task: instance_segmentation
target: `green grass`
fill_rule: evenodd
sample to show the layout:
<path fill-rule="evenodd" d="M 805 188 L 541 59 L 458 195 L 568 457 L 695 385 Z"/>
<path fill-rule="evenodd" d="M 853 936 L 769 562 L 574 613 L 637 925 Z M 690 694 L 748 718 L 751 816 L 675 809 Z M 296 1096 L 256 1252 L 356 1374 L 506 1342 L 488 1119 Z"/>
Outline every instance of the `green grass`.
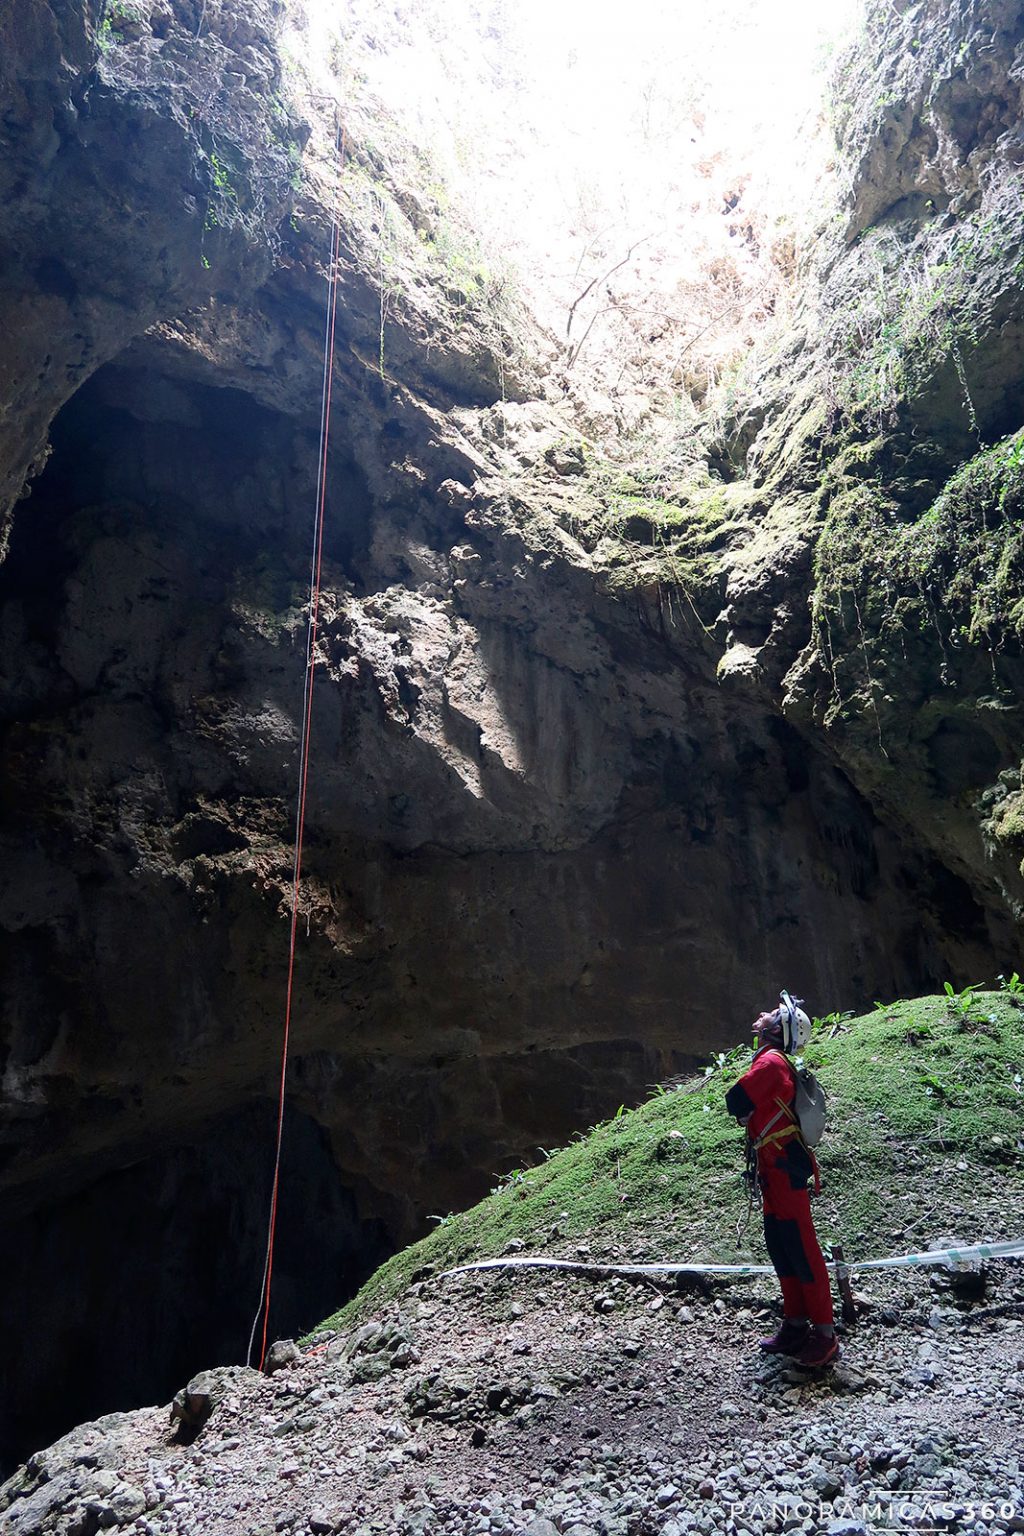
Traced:
<path fill-rule="evenodd" d="M 830 1097 L 830 1120 L 820 1152 L 823 1190 L 814 1215 L 823 1242 L 843 1241 L 851 1260 L 926 1246 L 929 1240 L 951 1236 L 962 1242 L 1009 1235 L 1024 1191 L 1024 1007 L 1007 993 L 968 992 L 894 1003 L 859 1018 L 819 1020 L 804 1059 L 816 1069 Z M 743 1047 L 717 1059 L 707 1072 L 611 1118 L 533 1168 L 515 1170 L 484 1200 L 465 1213 L 449 1216 L 429 1236 L 390 1259 L 323 1328 L 346 1327 L 402 1294 L 414 1277 L 505 1252 L 513 1240 L 536 1252 L 575 1254 L 581 1242 L 589 1244 L 589 1259 L 765 1261 L 756 1212 L 741 1243 L 735 1233 L 747 1207 L 741 1179 L 742 1135 L 723 1109 L 723 1093 L 750 1061 Z"/>

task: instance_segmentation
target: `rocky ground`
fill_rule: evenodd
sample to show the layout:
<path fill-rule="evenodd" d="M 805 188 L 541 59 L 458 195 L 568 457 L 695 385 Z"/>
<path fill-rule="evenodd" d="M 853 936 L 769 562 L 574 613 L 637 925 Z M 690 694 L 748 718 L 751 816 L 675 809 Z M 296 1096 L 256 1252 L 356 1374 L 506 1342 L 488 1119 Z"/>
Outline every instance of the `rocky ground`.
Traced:
<path fill-rule="evenodd" d="M 164 1406 L 98 1420 L 32 1458 L 0 1492 L 0 1527 L 11 1536 L 85 1536 L 112 1527 L 147 1536 L 187 1533 L 350 1533 L 355 1536 L 491 1533 L 495 1536 L 680 1536 L 683 1532 L 828 1531 L 836 1536 L 871 1530 L 1024 1531 L 1024 1478 L 1020 1462 L 1024 1400 L 1024 1284 L 1015 1264 L 953 1274 L 900 1271 L 871 1277 L 860 1322 L 845 1334 L 840 1365 L 819 1379 L 757 1353 L 756 1338 L 775 1323 L 774 1287 L 765 1279 L 678 1288 L 612 1278 L 601 1281 L 547 1273 L 492 1273 L 416 1282 L 398 1306 L 346 1334 L 319 1335 L 306 1350 L 278 1344 L 269 1377 L 239 1367 L 208 1373 L 177 1400 L 186 1417 L 215 1405 L 197 1434 Z"/>

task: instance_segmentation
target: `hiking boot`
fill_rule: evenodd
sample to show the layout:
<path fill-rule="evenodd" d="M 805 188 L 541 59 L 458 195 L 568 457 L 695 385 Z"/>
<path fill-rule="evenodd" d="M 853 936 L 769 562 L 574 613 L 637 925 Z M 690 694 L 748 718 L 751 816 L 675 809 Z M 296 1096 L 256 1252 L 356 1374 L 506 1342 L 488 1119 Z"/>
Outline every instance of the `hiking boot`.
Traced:
<path fill-rule="evenodd" d="M 825 1334 L 813 1328 L 804 1346 L 795 1357 L 795 1364 L 802 1369 L 816 1370 L 826 1368 L 835 1362 L 839 1354 L 839 1342 L 834 1334 Z"/>
<path fill-rule="evenodd" d="M 785 1319 L 774 1336 L 759 1339 L 759 1348 L 766 1353 L 775 1354 L 798 1355 L 808 1342 L 809 1326 L 807 1322 L 795 1322 L 790 1319 Z"/>

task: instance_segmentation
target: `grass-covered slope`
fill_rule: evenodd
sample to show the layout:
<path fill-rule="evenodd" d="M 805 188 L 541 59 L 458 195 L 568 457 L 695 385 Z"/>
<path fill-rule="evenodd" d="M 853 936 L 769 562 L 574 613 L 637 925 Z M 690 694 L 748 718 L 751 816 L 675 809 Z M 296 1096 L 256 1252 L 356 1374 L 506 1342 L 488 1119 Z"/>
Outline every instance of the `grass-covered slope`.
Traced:
<path fill-rule="evenodd" d="M 830 1121 L 820 1152 L 823 1191 L 814 1208 L 822 1242 L 843 1241 L 850 1260 L 921 1248 L 942 1237 L 966 1242 L 1019 1236 L 1024 1221 L 1024 992 L 968 992 L 897 1002 L 859 1018 L 834 1016 L 818 1021 L 803 1060 L 816 1070 L 830 1097 Z M 722 1107 L 725 1090 L 750 1063 L 749 1048 L 717 1058 L 703 1075 L 666 1089 L 633 1111 L 623 1111 L 533 1168 L 514 1170 L 484 1201 L 465 1213 L 446 1217 L 432 1234 L 389 1260 L 325 1327 L 345 1326 L 401 1294 L 413 1277 L 515 1249 L 584 1257 L 592 1261 L 701 1260 L 736 1262 L 765 1259 L 757 1211 L 738 1240 L 748 1203 L 742 1182 L 743 1138 Z"/>

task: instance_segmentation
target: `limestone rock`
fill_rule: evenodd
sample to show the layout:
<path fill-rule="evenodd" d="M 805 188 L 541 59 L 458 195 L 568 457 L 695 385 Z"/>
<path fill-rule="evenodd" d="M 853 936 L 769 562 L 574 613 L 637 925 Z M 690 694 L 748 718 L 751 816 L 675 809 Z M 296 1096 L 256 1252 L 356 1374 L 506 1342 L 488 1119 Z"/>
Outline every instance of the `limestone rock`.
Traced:
<path fill-rule="evenodd" d="M 225 1395 L 246 1378 L 257 1374 L 248 1368 L 231 1366 L 216 1368 L 198 1373 L 174 1397 L 169 1414 L 171 1425 L 179 1424 L 184 1435 L 195 1435 L 204 1427 Z"/>
<path fill-rule="evenodd" d="M 302 1360 L 301 1352 L 293 1340 L 276 1340 L 268 1349 L 264 1363 L 264 1370 L 267 1375 L 273 1375 L 275 1372 L 286 1369 Z"/>

